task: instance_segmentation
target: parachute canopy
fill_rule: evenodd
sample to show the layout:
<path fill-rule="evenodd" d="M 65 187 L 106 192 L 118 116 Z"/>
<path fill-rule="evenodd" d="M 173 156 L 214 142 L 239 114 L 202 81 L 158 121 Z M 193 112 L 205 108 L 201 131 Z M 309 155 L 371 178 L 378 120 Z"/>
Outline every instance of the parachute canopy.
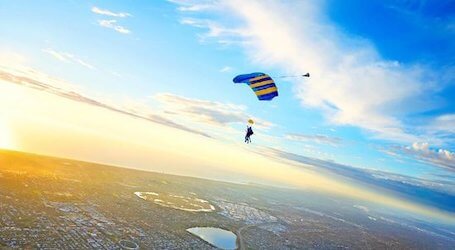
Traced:
<path fill-rule="evenodd" d="M 257 73 L 244 74 L 236 76 L 233 80 L 234 83 L 245 83 L 250 86 L 250 87 L 254 92 L 258 98 L 258 99 L 262 101 L 267 100 L 267 101 L 271 100 L 278 95 L 278 91 L 274 81 L 269 75 L 259 72 L 255 72 Z"/>
<path fill-rule="evenodd" d="M 248 122 L 250 124 L 254 124 L 254 121 L 251 119 L 249 119 Z"/>

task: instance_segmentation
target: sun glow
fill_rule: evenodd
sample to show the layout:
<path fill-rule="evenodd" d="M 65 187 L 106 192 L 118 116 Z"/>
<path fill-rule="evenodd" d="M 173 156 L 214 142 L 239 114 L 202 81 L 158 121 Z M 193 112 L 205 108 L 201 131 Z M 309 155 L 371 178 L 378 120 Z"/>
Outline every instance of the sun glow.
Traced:
<path fill-rule="evenodd" d="M 0 118 L 0 148 L 5 149 L 14 149 L 14 145 L 12 133 L 12 130 L 11 130 L 9 125 L 6 120 L 1 117 Z"/>

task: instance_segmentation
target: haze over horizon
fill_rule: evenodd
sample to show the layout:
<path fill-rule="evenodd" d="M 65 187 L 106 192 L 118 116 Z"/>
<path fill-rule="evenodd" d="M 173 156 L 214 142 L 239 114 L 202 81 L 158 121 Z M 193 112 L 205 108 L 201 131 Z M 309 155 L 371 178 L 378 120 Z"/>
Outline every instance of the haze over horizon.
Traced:
<path fill-rule="evenodd" d="M 398 1 L 354 1 L 342 4 L 335 1 L 199 1 L 138 1 L 134 6 L 125 1 L 108 2 L 100 1 L 40 1 L 24 4 L 0 0 L 0 103 L 0 148 L 102 163 L 139 169 L 237 182 L 252 182 L 309 189 L 370 201 L 455 224 L 455 107 L 454 68 L 455 42 L 454 15 L 448 0 L 435 3 Z M 280 96 L 269 102 L 259 102 L 247 86 L 232 84 L 234 75 L 258 71 L 274 76 L 293 75 L 311 72 L 311 78 L 276 78 Z M 243 139 L 246 122 L 250 117 L 255 120 L 253 143 L 245 146 Z"/>

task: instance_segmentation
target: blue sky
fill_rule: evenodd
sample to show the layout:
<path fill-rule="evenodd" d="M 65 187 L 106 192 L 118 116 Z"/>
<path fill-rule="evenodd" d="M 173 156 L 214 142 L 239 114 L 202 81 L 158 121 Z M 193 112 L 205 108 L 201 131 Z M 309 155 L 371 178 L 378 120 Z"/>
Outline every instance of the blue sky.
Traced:
<path fill-rule="evenodd" d="M 455 164 L 455 81 L 455 26 L 454 5 L 449 1 L 284 1 L 179 1 L 0 1 L 0 55 L 53 77 L 70 82 L 77 92 L 124 107 L 151 110 L 180 125 L 206 133 L 217 140 L 235 144 L 242 143 L 245 121 L 252 116 L 258 121 L 253 139 L 255 150 L 266 148 L 368 170 L 373 169 L 442 184 L 445 192 L 453 187 Z M 292 75 L 310 72 L 311 78 L 276 78 L 280 96 L 269 102 L 259 102 L 247 87 L 233 84 L 232 79 L 236 74 L 264 71 L 272 76 Z"/>

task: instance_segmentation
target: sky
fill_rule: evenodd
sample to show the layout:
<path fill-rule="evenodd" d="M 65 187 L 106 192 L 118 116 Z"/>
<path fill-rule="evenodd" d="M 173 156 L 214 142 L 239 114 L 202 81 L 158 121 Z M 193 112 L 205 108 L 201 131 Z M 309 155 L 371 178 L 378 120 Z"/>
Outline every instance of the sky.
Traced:
<path fill-rule="evenodd" d="M 383 200 L 385 204 L 427 213 L 455 213 L 455 57 L 455 5 L 450 1 L 309 1 L 242 1 L 238 0 L 196 1 L 171 0 L 167 1 L 0 1 L 0 147 L 30 152 L 87 160 L 156 171 L 238 182 L 260 182 L 312 188 L 372 200 Z M 259 102 L 248 86 L 232 84 L 235 75 L 263 71 L 275 78 L 280 96 L 268 102 Z M 244 146 L 243 139 L 246 120 L 255 119 L 253 144 Z M 297 76 L 308 72 L 311 78 L 279 76 Z M 401 196 L 406 197 L 410 203 L 399 201 Z M 359 191 L 359 186 L 368 186 L 368 190 Z"/>

